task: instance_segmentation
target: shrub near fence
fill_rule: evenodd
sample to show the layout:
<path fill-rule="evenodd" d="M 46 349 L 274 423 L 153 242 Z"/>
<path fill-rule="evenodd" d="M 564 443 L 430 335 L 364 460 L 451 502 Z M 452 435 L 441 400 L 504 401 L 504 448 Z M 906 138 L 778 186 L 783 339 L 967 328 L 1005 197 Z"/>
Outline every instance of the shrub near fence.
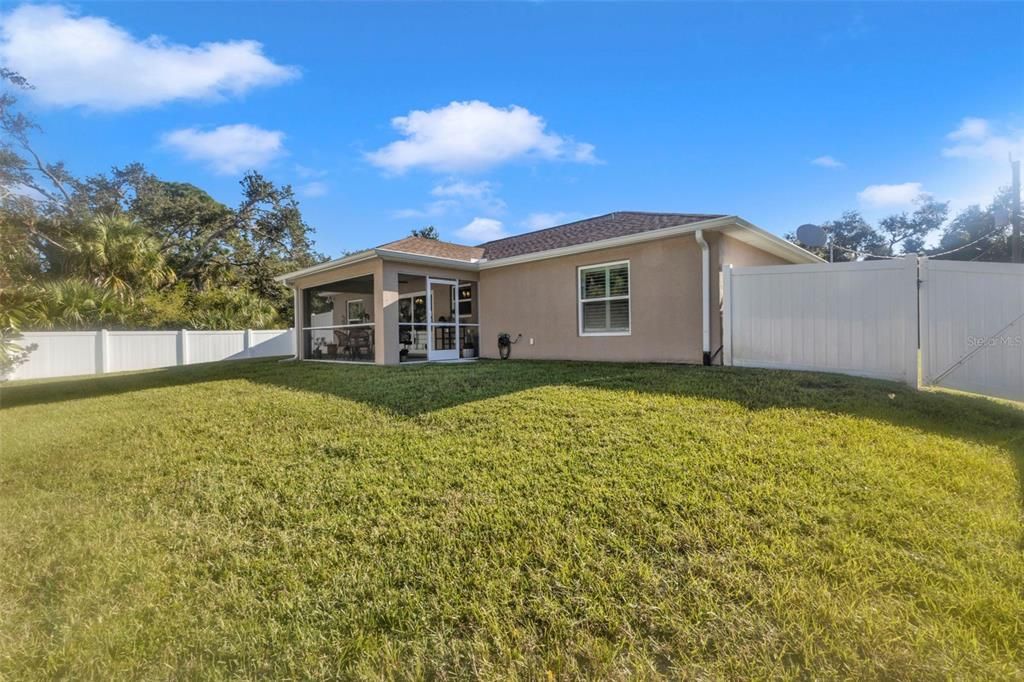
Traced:
<path fill-rule="evenodd" d="M 294 330 L 284 330 L 180 331 L 153 330 L 141 331 L 28 332 L 23 334 L 22 345 L 36 344 L 37 348 L 29 356 L 27 361 L 12 372 L 10 379 L 36 379 L 148 369 L 226 360 L 294 355 Z"/>

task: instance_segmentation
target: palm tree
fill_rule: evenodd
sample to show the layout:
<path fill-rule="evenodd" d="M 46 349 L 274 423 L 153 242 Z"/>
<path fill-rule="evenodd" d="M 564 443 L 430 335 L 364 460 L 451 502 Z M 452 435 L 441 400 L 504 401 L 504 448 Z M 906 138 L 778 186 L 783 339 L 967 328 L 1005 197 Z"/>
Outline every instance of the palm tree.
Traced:
<path fill-rule="evenodd" d="M 279 321 L 278 313 L 270 302 L 245 289 L 218 288 L 196 293 L 190 301 L 189 323 L 196 329 L 223 329 L 270 328 Z"/>
<path fill-rule="evenodd" d="M 95 218 L 70 236 L 67 241 L 62 268 L 67 275 L 76 276 L 113 291 L 122 299 L 127 299 L 145 290 L 156 289 L 173 282 L 175 275 L 160 252 L 158 243 L 147 233 L 143 227 L 124 216 L 101 216 Z"/>
<path fill-rule="evenodd" d="M 38 291 L 38 302 L 29 323 L 32 327 L 50 329 L 96 329 L 124 324 L 130 313 L 127 303 L 110 288 L 79 278 L 68 278 L 43 283 Z"/>

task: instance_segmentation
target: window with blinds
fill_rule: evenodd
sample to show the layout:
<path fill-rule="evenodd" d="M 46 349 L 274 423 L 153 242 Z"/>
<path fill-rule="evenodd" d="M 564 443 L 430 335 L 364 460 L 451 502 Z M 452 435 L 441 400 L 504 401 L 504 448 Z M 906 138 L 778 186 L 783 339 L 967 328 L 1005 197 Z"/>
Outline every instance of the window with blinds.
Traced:
<path fill-rule="evenodd" d="M 579 314 L 579 334 L 584 335 L 626 335 L 630 333 L 630 298 L 629 261 L 617 262 L 579 268 L 579 288 L 578 292 Z"/>

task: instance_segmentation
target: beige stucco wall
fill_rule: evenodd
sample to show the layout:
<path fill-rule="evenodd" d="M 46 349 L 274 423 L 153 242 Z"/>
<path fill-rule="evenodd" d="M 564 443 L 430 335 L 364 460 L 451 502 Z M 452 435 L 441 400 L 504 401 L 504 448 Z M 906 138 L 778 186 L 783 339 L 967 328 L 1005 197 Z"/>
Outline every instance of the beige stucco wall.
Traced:
<path fill-rule="evenodd" d="M 482 357 L 497 357 L 497 334 L 504 332 L 524 336 L 512 349 L 513 358 L 675 362 L 697 363 L 701 361 L 701 271 L 700 250 L 693 236 L 687 235 L 629 246 L 502 267 L 481 270 L 479 287 Z M 630 260 L 631 332 L 630 336 L 580 336 L 578 330 L 577 267 L 619 261 Z"/>
<path fill-rule="evenodd" d="M 374 276 L 374 293 L 367 305 L 375 323 L 375 361 L 379 364 L 399 363 L 398 295 L 414 287 L 399 286 L 399 274 L 478 281 L 477 291 L 481 357 L 494 358 L 498 356 L 496 338 L 501 331 L 524 336 L 511 350 L 514 358 L 701 363 L 702 357 L 701 284 L 701 252 L 693 234 L 637 244 L 473 272 L 374 259 L 297 279 L 295 328 L 303 328 L 302 289 L 369 274 Z M 629 336 L 579 336 L 578 329 L 577 267 L 630 260 L 631 332 Z M 712 352 L 721 345 L 720 267 L 784 264 L 788 261 L 720 233 L 705 233 L 711 252 Z"/>

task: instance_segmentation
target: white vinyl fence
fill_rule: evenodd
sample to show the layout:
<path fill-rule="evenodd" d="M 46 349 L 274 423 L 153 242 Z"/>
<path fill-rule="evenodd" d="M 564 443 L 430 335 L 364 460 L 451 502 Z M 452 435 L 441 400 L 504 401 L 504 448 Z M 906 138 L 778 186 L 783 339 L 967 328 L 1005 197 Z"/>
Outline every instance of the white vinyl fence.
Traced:
<path fill-rule="evenodd" d="M 729 365 L 834 372 L 901 381 L 917 386 L 917 262 L 915 256 L 904 259 L 846 263 L 726 268 L 724 272 L 723 345 L 724 362 Z"/>
<path fill-rule="evenodd" d="M 927 260 L 921 262 L 921 317 L 922 383 L 1024 401 L 1024 265 Z"/>
<path fill-rule="evenodd" d="M 14 370 L 10 379 L 35 379 L 148 369 L 225 360 L 292 355 L 295 347 L 294 330 L 194 331 L 183 330 L 56 332 L 27 332 L 18 343 L 22 345 L 34 344 L 38 346 L 28 357 L 28 361 Z"/>
<path fill-rule="evenodd" d="M 844 373 L 903 381 L 918 386 L 918 348 L 921 360 L 921 383 L 1024 401 L 1024 265 L 932 260 L 911 256 L 904 259 L 835 264 L 726 268 L 723 283 L 723 352 L 725 364 Z"/>

